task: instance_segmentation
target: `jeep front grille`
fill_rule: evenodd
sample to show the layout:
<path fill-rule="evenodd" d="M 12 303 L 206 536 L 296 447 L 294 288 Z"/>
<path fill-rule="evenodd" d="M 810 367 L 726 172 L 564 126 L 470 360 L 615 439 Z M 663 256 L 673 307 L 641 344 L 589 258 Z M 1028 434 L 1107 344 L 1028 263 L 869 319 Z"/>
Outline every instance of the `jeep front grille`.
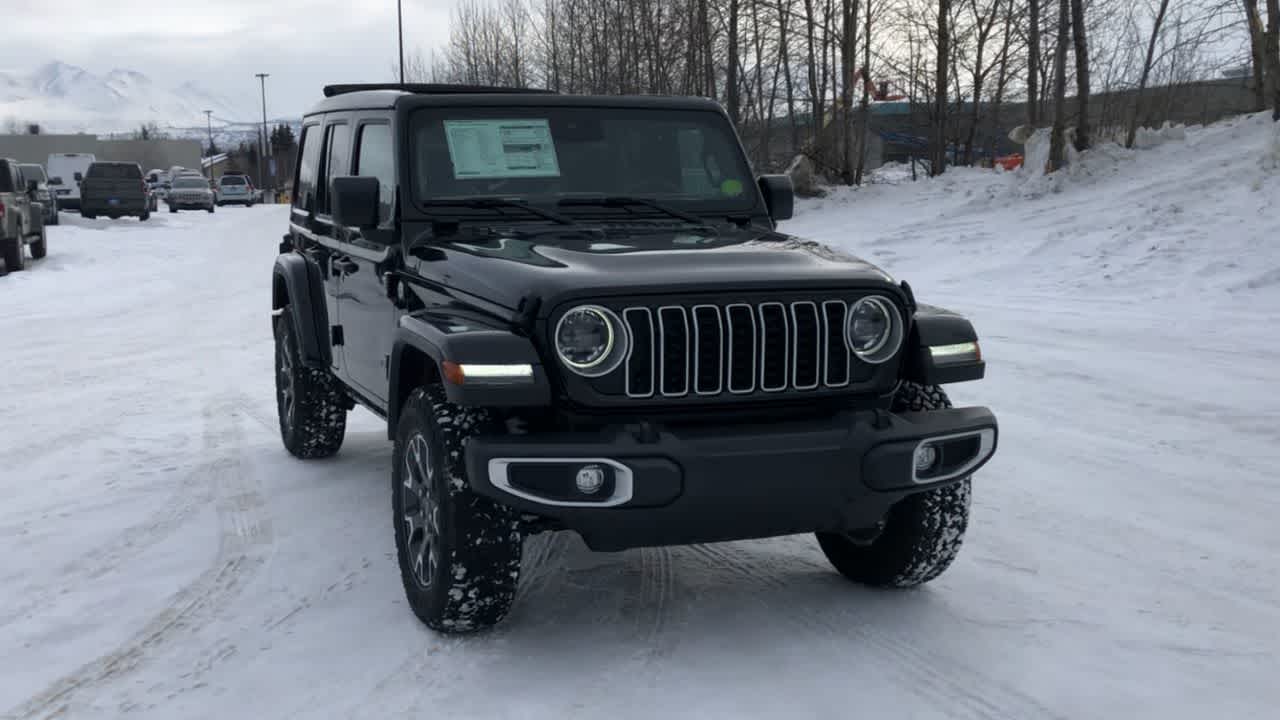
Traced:
<path fill-rule="evenodd" d="M 629 307 L 621 312 L 631 337 L 631 349 L 624 366 L 626 395 L 633 398 L 737 395 L 847 387 L 850 383 L 850 356 L 843 336 L 849 307 L 843 301 L 801 301 L 786 303 L 772 301 L 750 304 Z"/>

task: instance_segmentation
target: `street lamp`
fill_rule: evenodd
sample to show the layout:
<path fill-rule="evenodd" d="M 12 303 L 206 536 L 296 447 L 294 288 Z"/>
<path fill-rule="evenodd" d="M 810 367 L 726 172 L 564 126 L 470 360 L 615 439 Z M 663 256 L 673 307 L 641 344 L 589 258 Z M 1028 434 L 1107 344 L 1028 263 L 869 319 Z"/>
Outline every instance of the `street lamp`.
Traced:
<path fill-rule="evenodd" d="M 404 86 L 405 80 L 405 67 L 404 60 L 403 37 L 402 4 L 402 0 L 397 0 L 397 17 L 399 45 L 399 56 L 400 84 Z"/>
<path fill-rule="evenodd" d="M 207 109 L 203 111 L 207 118 L 209 148 L 209 155 L 212 156 L 213 146 L 213 142 L 211 124 L 211 118 L 212 110 Z"/>
<path fill-rule="evenodd" d="M 260 178 L 260 186 L 265 190 L 267 186 L 266 178 L 268 158 L 268 150 L 269 138 L 267 126 L 267 117 L 265 101 L 265 79 L 270 75 L 266 73 L 257 73 L 256 76 L 260 81 L 261 89 L 263 120 L 262 131 L 262 143 L 261 147 L 259 172 Z"/>

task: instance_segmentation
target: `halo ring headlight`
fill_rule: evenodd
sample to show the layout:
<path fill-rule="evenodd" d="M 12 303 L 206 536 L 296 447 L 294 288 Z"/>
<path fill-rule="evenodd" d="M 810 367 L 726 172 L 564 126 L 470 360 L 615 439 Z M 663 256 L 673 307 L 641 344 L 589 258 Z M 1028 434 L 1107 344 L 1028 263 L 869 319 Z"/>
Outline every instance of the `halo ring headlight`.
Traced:
<path fill-rule="evenodd" d="M 902 316 L 893 302 L 882 296 L 873 295 L 859 299 L 850 306 L 846 331 L 846 340 L 850 351 L 862 361 L 871 364 L 881 364 L 893 358 L 901 347 L 905 336 L 905 329 Z"/>
<path fill-rule="evenodd" d="M 562 363 L 571 371 L 581 376 L 591 378 L 601 377 L 614 371 L 621 365 L 630 349 L 629 335 L 626 327 L 613 311 L 598 305 L 582 305 L 573 308 L 562 315 L 556 325 L 552 338 L 556 353 Z"/>

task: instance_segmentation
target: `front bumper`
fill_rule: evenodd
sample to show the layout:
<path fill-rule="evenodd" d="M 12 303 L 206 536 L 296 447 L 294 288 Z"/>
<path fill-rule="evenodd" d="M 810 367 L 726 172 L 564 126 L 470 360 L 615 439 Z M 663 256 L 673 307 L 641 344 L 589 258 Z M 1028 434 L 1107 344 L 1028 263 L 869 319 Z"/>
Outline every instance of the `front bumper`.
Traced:
<path fill-rule="evenodd" d="M 647 431 L 621 425 L 596 432 L 472 438 L 465 449 L 468 474 L 474 491 L 518 510 L 550 518 L 581 534 L 588 545 L 597 550 L 724 541 L 822 531 L 840 531 L 875 527 L 893 504 L 910 494 L 960 481 L 985 464 L 995 452 L 998 429 L 994 415 L 984 407 L 895 414 L 871 411 L 848 411 L 833 419 L 711 428 L 658 428 Z M 542 479 L 563 467 L 567 478 L 586 463 L 609 469 L 608 496 L 588 498 L 572 495 L 572 479 L 554 493 L 514 483 L 513 468 L 537 466 Z M 916 448 L 935 440 L 942 449 L 936 472 L 918 473 L 915 468 Z"/>

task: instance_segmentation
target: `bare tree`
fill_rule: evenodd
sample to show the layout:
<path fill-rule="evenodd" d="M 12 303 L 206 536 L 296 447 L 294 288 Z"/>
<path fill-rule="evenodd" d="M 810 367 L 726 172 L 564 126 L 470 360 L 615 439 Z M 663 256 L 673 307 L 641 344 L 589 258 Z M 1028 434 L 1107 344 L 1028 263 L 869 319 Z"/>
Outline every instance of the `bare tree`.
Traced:
<path fill-rule="evenodd" d="M 1250 40 L 1250 52 L 1253 82 L 1253 89 L 1255 96 L 1255 110 L 1260 111 L 1265 109 L 1268 103 L 1265 80 L 1267 57 L 1266 47 L 1267 37 L 1260 14 L 1258 0 L 1243 0 Z"/>
<path fill-rule="evenodd" d="M 1280 0 L 1267 0 L 1268 18 L 1266 51 L 1268 58 L 1268 66 L 1266 73 L 1270 87 L 1273 107 L 1273 119 L 1280 123 Z"/>
<path fill-rule="evenodd" d="M 930 174 L 936 177 L 945 172 L 947 161 L 948 72 L 951 63 L 950 32 L 949 22 L 951 9 L 951 0 L 938 0 L 937 30 L 936 81 L 934 89 L 934 125 L 932 141 L 932 156 L 930 160 Z"/>
<path fill-rule="evenodd" d="M 1064 167 L 1066 160 L 1066 72 L 1067 38 L 1070 32 L 1071 14 L 1070 6 L 1071 0 L 1060 0 L 1057 28 L 1058 37 L 1054 63 L 1054 120 L 1052 130 L 1048 172 L 1055 172 Z"/>
<path fill-rule="evenodd" d="M 1041 50 L 1041 35 L 1040 28 L 1041 14 L 1040 0 L 1029 0 L 1028 9 L 1028 75 L 1027 79 L 1028 113 L 1027 121 L 1030 126 L 1035 127 L 1039 126 L 1041 122 L 1039 101 L 1040 97 L 1039 83 L 1041 71 L 1039 65 Z"/>
<path fill-rule="evenodd" d="M 1142 67 L 1141 75 L 1126 134 L 1125 147 L 1132 148 L 1135 141 L 1141 104 L 1147 88 L 1155 58 L 1155 53 L 1162 27 L 1166 18 L 1170 2 L 1169 0 L 1160 0 L 1160 4 L 1154 19 L 1145 60 Z"/>
<path fill-rule="evenodd" d="M 1072 28 L 1076 66 L 1077 100 L 1077 120 L 1075 146 L 1078 151 L 1085 151 L 1090 145 L 1090 68 L 1084 0 L 1071 0 Z M 1065 44 L 1065 38 L 1059 41 Z"/>
<path fill-rule="evenodd" d="M 864 54 L 861 71 L 862 87 L 859 124 L 860 132 L 860 138 L 858 148 L 857 164 L 854 176 L 854 183 L 862 186 L 871 134 L 870 91 L 873 82 L 871 72 L 871 51 L 873 12 L 871 0 L 867 0 L 867 5 L 864 11 L 865 23 L 863 34 Z"/>

